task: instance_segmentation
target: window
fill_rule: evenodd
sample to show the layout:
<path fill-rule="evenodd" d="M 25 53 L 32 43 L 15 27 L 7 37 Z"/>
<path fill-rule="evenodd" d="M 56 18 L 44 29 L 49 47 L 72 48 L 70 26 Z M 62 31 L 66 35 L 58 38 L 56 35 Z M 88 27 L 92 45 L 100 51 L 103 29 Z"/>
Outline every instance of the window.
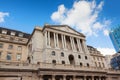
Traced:
<path fill-rule="evenodd" d="M 56 60 L 52 60 L 52 63 L 55 64 L 56 64 Z"/>
<path fill-rule="evenodd" d="M 8 48 L 8 49 L 12 49 L 13 47 L 13 45 L 9 45 Z"/>
<path fill-rule="evenodd" d="M 61 51 L 61 56 L 64 57 L 64 53 L 62 52 Z"/>
<path fill-rule="evenodd" d="M 87 67 L 89 67 L 89 63 L 87 63 Z"/>
<path fill-rule="evenodd" d="M 65 64 L 65 61 L 62 61 L 62 64 Z"/>
<path fill-rule="evenodd" d="M 1 42 L 0 44 L 0 48 L 3 48 L 3 44 Z"/>
<path fill-rule="evenodd" d="M 82 66 L 82 63 L 80 63 L 80 66 Z"/>
<path fill-rule="evenodd" d="M 15 35 L 15 32 L 13 32 L 9 33 L 13 36 Z"/>
<path fill-rule="evenodd" d="M 23 37 L 23 33 L 19 33 L 18 37 L 19 35 L 19 37 Z"/>
<path fill-rule="evenodd" d="M 6 59 L 9 60 L 11 60 L 11 53 L 8 52 Z"/>
<path fill-rule="evenodd" d="M 85 57 L 86 61 L 88 59 L 86 55 Z"/>
<path fill-rule="evenodd" d="M 55 56 L 55 51 L 52 51 L 52 55 Z"/>
<path fill-rule="evenodd" d="M 78 55 L 78 58 L 81 59 L 81 57 L 82 56 Z"/>
<path fill-rule="evenodd" d="M 21 59 L 21 54 L 19 52 L 16 57 L 16 58 L 19 62 Z"/>
<path fill-rule="evenodd" d="M 22 50 L 22 46 L 18 46 L 17 50 L 20 51 Z"/>
<path fill-rule="evenodd" d="M 7 30 L 2 30 L 2 34 L 7 34 Z"/>

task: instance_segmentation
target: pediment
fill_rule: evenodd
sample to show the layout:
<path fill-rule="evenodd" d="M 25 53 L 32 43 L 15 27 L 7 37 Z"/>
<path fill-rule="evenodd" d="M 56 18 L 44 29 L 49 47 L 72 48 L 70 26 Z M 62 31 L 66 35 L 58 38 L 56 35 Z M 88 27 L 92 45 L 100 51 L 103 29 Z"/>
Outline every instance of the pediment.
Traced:
<path fill-rule="evenodd" d="M 51 29 L 52 28 L 62 31 L 75 34 L 78 35 L 85 36 L 83 34 L 76 31 L 70 27 L 68 26 L 56 26 L 52 27 L 51 25 Z"/>

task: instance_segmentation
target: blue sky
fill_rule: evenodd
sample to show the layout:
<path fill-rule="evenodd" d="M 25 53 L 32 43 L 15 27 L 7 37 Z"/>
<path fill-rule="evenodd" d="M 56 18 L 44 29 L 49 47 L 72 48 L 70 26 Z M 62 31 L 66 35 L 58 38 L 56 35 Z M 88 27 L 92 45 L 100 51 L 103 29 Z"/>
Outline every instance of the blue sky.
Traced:
<path fill-rule="evenodd" d="M 111 1 L 105 0 L 81 0 L 83 1 L 77 0 L 0 0 L 0 26 L 2 27 L 6 27 L 12 29 L 14 29 L 29 33 L 33 33 L 32 32 L 35 26 L 42 26 L 47 23 L 48 24 L 67 24 L 78 31 L 84 33 L 86 36 L 87 44 L 97 48 L 104 54 L 112 54 L 114 53 L 114 49 L 112 44 L 108 35 L 108 29 L 111 27 L 118 25 L 120 21 L 120 15 L 119 17 L 120 11 L 120 10 L 118 10 L 120 7 L 119 2 L 120 4 L 120 0 L 109 0 Z"/>

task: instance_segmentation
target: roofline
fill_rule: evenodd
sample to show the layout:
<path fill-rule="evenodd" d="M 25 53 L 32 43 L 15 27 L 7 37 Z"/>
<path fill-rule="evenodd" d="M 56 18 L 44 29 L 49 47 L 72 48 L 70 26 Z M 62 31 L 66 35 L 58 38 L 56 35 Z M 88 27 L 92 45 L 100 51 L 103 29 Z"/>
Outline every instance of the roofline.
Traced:
<path fill-rule="evenodd" d="M 42 30 L 43 32 L 45 28 L 57 27 L 57 26 L 60 27 L 65 27 L 66 26 L 78 33 L 84 37 L 86 37 L 84 34 L 79 32 L 67 25 L 51 25 L 47 24 L 46 26 L 45 24 Z M 55 30 L 57 30 L 56 28 Z M 61 29 L 60 31 L 62 31 Z M 64 32 L 66 32 L 65 30 Z M 74 34 L 73 32 L 72 34 Z M 52 29 L 53 29 L 54 28 L 52 28 Z M 68 33 L 68 32 L 67 31 L 67 33 Z"/>

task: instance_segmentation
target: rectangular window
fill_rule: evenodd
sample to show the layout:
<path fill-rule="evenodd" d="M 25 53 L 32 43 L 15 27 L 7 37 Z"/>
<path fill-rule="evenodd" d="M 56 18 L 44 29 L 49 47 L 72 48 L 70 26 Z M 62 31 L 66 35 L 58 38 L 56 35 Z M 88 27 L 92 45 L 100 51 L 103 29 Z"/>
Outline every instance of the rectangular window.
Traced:
<path fill-rule="evenodd" d="M 8 48 L 9 49 L 13 49 L 13 45 L 9 45 Z"/>
<path fill-rule="evenodd" d="M 3 48 L 3 44 L 1 42 L 0 44 L 0 48 Z"/>
<path fill-rule="evenodd" d="M 19 62 L 21 59 L 21 54 L 19 52 L 16 57 L 16 58 Z"/>
<path fill-rule="evenodd" d="M 11 59 L 11 54 L 12 53 L 8 52 L 6 58 L 7 60 L 11 60 L 12 58 Z"/>
<path fill-rule="evenodd" d="M 2 34 L 7 34 L 7 30 L 2 30 Z"/>
<path fill-rule="evenodd" d="M 23 33 L 19 33 L 18 37 L 19 35 L 19 37 L 23 37 Z"/>
<path fill-rule="evenodd" d="M 22 46 L 18 46 L 17 50 L 20 51 L 22 50 Z"/>
<path fill-rule="evenodd" d="M 13 36 L 15 35 L 15 32 L 13 32 L 9 33 Z"/>

